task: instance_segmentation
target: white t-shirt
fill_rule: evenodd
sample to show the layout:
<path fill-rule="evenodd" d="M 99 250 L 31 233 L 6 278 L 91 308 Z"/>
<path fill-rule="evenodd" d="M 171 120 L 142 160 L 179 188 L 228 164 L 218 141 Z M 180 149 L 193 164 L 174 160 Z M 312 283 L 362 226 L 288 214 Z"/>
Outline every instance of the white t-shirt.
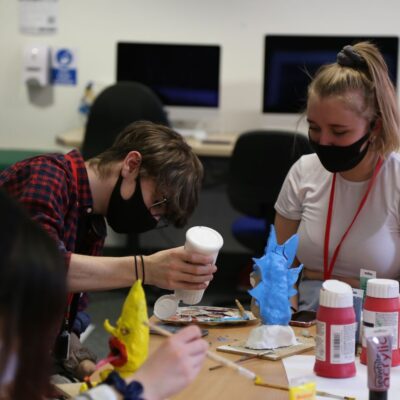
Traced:
<path fill-rule="evenodd" d="M 333 274 L 341 276 L 358 277 L 360 268 L 375 270 L 378 278 L 398 279 L 400 275 L 400 154 L 392 153 L 384 162 L 365 204 L 342 245 L 334 267 Z M 293 165 L 286 178 L 275 205 L 276 211 L 287 219 L 300 220 L 298 232 L 299 236 L 298 258 L 309 270 L 323 271 L 323 250 L 327 212 L 333 174 L 324 169 L 316 154 L 310 154 L 302 157 Z M 331 228 L 329 248 L 329 262 L 335 249 L 351 222 L 370 181 L 354 182 L 346 180 L 337 173 Z"/>

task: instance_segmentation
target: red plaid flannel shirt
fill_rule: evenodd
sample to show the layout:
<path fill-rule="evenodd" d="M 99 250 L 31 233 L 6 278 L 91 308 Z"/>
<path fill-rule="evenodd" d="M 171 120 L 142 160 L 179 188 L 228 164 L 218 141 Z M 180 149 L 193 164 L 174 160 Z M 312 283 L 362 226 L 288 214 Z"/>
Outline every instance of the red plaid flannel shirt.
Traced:
<path fill-rule="evenodd" d="M 0 173 L 0 185 L 13 197 L 22 203 L 34 220 L 38 222 L 56 241 L 60 250 L 64 255 L 68 267 L 71 255 L 75 250 L 77 237 L 77 228 L 79 219 L 85 215 L 88 209 L 93 209 L 93 201 L 89 185 L 87 173 L 82 156 L 76 149 L 68 153 L 75 163 L 77 174 L 77 183 L 75 180 L 69 160 L 63 154 L 49 154 L 37 156 L 17 163 Z M 104 244 L 104 238 L 92 241 L 86 255 L 101 255 Z"/>

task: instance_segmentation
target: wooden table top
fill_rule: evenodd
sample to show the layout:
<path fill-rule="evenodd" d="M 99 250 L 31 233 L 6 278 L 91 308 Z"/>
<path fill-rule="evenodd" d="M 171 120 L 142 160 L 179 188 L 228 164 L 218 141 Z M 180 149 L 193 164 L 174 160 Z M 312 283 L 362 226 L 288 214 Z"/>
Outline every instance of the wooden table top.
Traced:
<path fill-rule="evenodd" d="M 254 400 L 288 400 L 288 392 L 280 390 L 257 386 L 252 381 L 229 368 L 225 367 L 210 371 L 209 368 L 218 364 L 211 360 L 207 359 L 200 373 L 193 383 L 178 394 L 170 398 L 176 400 L 201 400 L 205 399 L 210 400 L 214 399 L 223 400 L 241 399 L 246 398 Z M 206 327 L 210 333 L 203 338 L 208 341 L 210 345 L 210 350 L 216 352 L 216 348 L 221 345 L 234 344 L 244 340 L 248 337 L 249 331 L 258 325 L 251 324 L 249 325 L 214 326 Z M 281 361 L 272 361 L 261 359 L 251 359 L 240 363 L 240 365 L 254 372 L 266 382 L 281 385 L 287 386 L 288 383 L 283 365 Z M 166 338 L 156 335 L 151 335 L 150 340 L 150 352 L 155 351 Z M 75 395 L 79 388 L 79 384 L 58 385 L 63 391 L 71 395 Z M 223 352 L 217 353 L 233 361 L 237 360 L 242 356 Z M 312 354 L 312 351 L 303 354 Z M 156 321 L 153 316 L 152 321 Z"/>
<path fill-rule="evenodd" d="M 199 375 L 194 382 L 181 392 L 171 398 L 173 399 L 186 400 L 214 399 L 223 400 L 242 399 L 263 400 L 267 399 L 274 400 L 288 400 L 288 392 L 280 390 L 257 386 L 252 381 L 229 368 L 225 367 L 210 371 L 209 368 L 218 364 L 211 360 L 207 359 Z M 232 344 L 242 341 L 248 338 L 249 332 L 257 325 L 228 326 L 222 327 L 223 326 L 206 327 L 209 331 L 209 335 L 203 338 L 210 343 L 210 350 L 216 352 L 216 348 L 221 345 Z M 283 365 L 281 361 L 272 361 L 254 358 L 240 363 L 240 365 L 253 371 L 266 382 L 287 386 L 288 383 Z M 151 341 L 151 351 L 153 351 L 166 339 L 152 334 Z M 240 355 L 223 352 L 218 352 L 218 354 L 233 361 L 240 359 Z M 314 354 L 312 351 L 303 354 Z"/>

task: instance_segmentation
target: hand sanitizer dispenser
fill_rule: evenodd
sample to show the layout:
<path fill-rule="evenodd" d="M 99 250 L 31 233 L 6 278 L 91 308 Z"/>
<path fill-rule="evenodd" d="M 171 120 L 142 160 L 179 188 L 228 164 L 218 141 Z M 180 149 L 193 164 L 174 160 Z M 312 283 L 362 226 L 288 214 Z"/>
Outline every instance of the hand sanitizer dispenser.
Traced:
<path fill-rule="evenodd" d="M 49 84 L 50 56 L 50 50 L 48 46 L 40 45 L 32 45 L 24 48 L 23 57 L 23 82 L 29 85 L 44 86 Z"/>

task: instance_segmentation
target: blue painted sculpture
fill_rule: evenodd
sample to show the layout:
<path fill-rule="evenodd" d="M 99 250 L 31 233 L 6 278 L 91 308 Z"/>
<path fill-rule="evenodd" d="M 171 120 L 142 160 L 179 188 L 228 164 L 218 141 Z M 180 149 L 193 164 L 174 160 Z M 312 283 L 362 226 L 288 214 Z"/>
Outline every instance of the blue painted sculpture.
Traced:
<path fill-rule="evenodd" d="M 304 265 L 295 268 L 291 268 L 298 246 L 298 236 L 296 233 L 281 246 L 277 243 L 275 230 L 273 224 L 271 227 L 268 243 L 265 249 L 265 253 L 260 259 L 253 259 L 255 263 L 254 268 L 255 275 L 259 277 L 260 281 L 253 289 L 249 290 L 249 294 L 255 299 L 263 325 L 288 325 L 291 317 L 290 298 L 297 293 L 293 286 L 297 279 Z"/>

